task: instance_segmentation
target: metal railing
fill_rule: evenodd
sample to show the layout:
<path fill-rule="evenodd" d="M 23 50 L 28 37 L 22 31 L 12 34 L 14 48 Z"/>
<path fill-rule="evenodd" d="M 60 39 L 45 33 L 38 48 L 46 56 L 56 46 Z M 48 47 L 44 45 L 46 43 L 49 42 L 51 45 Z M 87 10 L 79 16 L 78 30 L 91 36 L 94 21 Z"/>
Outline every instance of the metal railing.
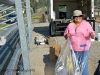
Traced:
<path fill-rule="evenodd" d="M 5 24 L 7 25 L 5 26 L 0 28 L 0 30 L 5 30 L 1 33 L 1 37 L 4 36 L 6 40 L 5 44 L 3 46 L 3 43 L 0 47 L 0 75 L 13 75 L 13 74 L 7 74 L 10 72 L 11 73 L 12 71 L 11 70 L 15 69 L 13 68 L 15 67 L 11 68 L 11 65 L 9 68 L 10 63 L 16 62 L 17 63 L 13 64 L 16 68 L 17 66 L 17 64 L 19 57 L 16 57 L 16 60 L 12 61 L 11 61 L 15 55 L 15 52 L 16 54 L 18 50 L 19 52 L 20 47 L 17 46 L 18 43 L 20 39 L 19 38 L 19 33 L 17 23 L 17 21 L 13 23 L 9 24 L 6 22 L 13 20 L 11 19 L 16 19 L 16 17 L 12 17 L 12 18 L 7 20 L 6 17 L 10 15 L 11 14 L 15 13 L 15 11 L 11 11 L 8 13 L 3 14 L 5 15 L 0 16 L 0 19 L 4 18 L 5 19 L 1 21 L 0 24 L 0 25 Z M 15 6 L 8 6 L 8 8 L 6 8 L 5 9 L 6 5 L 5 4 L 1 4 L 3 5 L 0 5 L 0 8 L 4 8 L 3 10 L 0 11 L 1 14 L 6 11 L 10 11 L 8 10 L 12 8 L 15 9 L 13 7 Z M 19 56 L 22 54 L 18 54 L 15 56 Z M 3 41 L 1 38 L 0 40 Z M 15 73 L 16 73 L 15 71 L 14 75 Z"/>
<path fill-rule="evenodd" d="M 0 47 L 0 75 L 17 75 L 15 74 L 20 75 L 30 75 L 30 71 L 29 73 L 28 71 L 24 73 L 24 69 L 25 71 L 30 69 L 28 55 L 28 43 L 30 46 L 30 50 L 32 50 L 32 31 L 31 22 L 30 1 L 28 0 L 26 0 L 26 14 L 24 15 L 28 15 L 24 17 L 22 6 L 22 1 L 20 0 L 19 1 L 15 0 L 15 6 L 5 5 L 7 4 L 2 4 L 1 3 L 0 8 L 4 8 L 5 9 L 0 9 L 1 10 L 0 12 L 1 14 L 4 13 L 0 18 L 1 20 L 2 18 L 5 19 L 0 21 L 0 25 L 5 24 L 7 25 L 5 26 L 0 28 L 0 30 L 4 30 L 3 31 L 0 35 L 0 42 L 3 42 L 1 46 Z M 14 14 L 18 15 L 9 19 L 6 18 L 10 15 L 12 14 Z M 15 22 L 11 22 L 9 21 L 13 20 L 16 19 L 16 21 Z M 23 73 L 21 70 L 21 72 L 18 70 L 23 69 Z M 8 12 L 9 10 L 9 13 L 5 13 L 3 12 Z M 3 35 L 5 37 L 2 39 Z M 2 40 L 5 39 L 7 41 Z M 26 21 L 28 22 L 25 22 Z M 22 67 L 19 67 L 20 66 Z"/>

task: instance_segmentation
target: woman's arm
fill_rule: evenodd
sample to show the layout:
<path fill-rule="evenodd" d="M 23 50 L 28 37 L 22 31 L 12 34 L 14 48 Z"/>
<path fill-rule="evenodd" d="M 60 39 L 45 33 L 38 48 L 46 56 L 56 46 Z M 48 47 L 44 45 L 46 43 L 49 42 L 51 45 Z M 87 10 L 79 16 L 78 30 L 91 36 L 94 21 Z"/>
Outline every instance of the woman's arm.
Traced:
<path fill-rule="evenodd" d="M 68 36 L 69 37 L 70 37 L 70 33 L 69 33 L 65 35 L 64 36 L 67 41 Z"/>
<path fill-rule="evenodd" d="M 89 35 L 93 40 L 95 37 L 95 33 L 91 25 L 89 23 L 87 24 Z"/>
<path fill-rule="evenodd" d="M 95 37 L 93 32 L 90 32 L 90 36 L 93 40 L 94 38 Z"/>
<path fill-rule="evenodd" d="M 70 37 L 70 35 L 71 35 L 69 31 L 70 30 L 70 26 L 74 23 L 70 23 L 66 28 L 64 32 L 64 37 L 67 41 L 68 37 Z"/>

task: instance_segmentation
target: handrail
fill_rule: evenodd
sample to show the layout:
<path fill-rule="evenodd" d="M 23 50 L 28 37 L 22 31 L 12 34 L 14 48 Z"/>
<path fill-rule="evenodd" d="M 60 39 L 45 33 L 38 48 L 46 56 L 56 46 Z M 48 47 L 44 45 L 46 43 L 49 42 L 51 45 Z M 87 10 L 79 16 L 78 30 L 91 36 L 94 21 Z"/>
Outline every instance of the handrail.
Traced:
<path fill-rule="evenodd" d="M 17 17 L 14 17 L 12 18 L 1 22 L 0 24 L 2 24 L 6 22 L 16 18 Z"/>
<path fill-rule="evenodd" d="M 17 11 L 13 11 L 5 15 L 1 16 L 0 17 L 1 18 L 5 17 L 16 12 Z"/>
<path fill-rule="evenodd" d="M 16 74 L 17 70 L 17 66 L 19 61 L 21 61 L 19 59 L 21 55 L 21 51 L 20 49 L 19 51 L 20 47 L 18 44 L 13 55 L 8 66 L 6 71 L 4 75 L 12 75 Z M 12 66 L 12 64 L 13 64 L 13 65 Z M 16 66 L 15 67 L 15 65 L 16 65 Z"/>
<path fill-rule="evenodd" d="M 7 41 L 13 36 L 18 29 L 18 26 L 16 25 L 12 25 L 14 26 L 10 26 L 10 28 L 5 31 L 1 34 L 1 36 L 5 36 Z"/>
<path fill-rule="evenodd" d="M 11 6 L 5 9 L 0 11 L 1 12 L 3 12 L 14 7 L 15 6 Z"/>
<path fill-rule="evenodd" d="M 5 4 L 1 4 L 0 7 L 4 5 Z"/>
<path fill-rule="evenodd" d="M 16 25 L 17 23 L 16 21 L 15 23 L 5 26 L 1 28 L 0 29 L 0 30 L 4 30 L 4 29 L 9 27 L 13 25 Z"/>

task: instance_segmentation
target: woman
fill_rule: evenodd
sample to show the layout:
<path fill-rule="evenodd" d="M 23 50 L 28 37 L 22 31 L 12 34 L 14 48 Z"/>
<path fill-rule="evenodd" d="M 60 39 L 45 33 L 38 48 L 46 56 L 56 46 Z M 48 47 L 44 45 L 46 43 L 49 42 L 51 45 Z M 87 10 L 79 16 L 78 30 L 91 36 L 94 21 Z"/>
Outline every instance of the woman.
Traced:
<path fill-rule="evenodd" d="M 75 75 L 89 75 L 88 70 L 88 59 L 90 47 L 91 43 L 90 38 L 94 39 L 95 35 L 95 34 L 90 24 L 90 23 L 85 20 L 83 20 L 84 15 L 82 14 L 81 10 L 75 10 L 73 13 L 73 22 L 68 25 L 64 33 L 64 36 L 67 41 L 68 37 L 70 40 L 70 47 L 72 55 L 74 67 L 75 73 Z M 77 39 L 78 38 L 80 39 L 79 43 Z M 81 42 L 82 45 L 77 45 Z"/>

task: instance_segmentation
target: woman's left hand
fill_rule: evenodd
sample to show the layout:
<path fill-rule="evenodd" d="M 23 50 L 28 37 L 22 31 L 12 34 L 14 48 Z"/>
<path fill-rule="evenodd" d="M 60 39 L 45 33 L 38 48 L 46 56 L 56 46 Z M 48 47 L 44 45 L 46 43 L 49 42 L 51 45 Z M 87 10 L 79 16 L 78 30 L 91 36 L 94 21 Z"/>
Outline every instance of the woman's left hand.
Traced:
<path fill-rule="evenodd" d="M 94 39 L 94 35 L 93 32 L 90 32 L 90 36 L 93 40 Z"/>

